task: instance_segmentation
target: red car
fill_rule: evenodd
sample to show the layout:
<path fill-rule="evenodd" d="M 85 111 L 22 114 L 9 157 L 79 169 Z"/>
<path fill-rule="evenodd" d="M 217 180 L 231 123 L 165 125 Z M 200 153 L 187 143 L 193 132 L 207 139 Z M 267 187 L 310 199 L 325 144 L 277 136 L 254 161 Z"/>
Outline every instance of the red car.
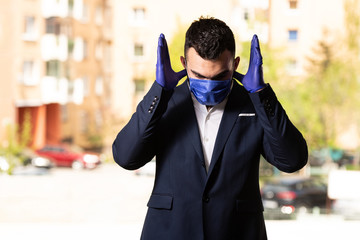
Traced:
<path fill-rule="evenodd" d="M 35 151 L 38 155 L 46 157 L 50 159 L 56 166 L 71 167 L 74 169 L 92 169 L 96 167 L 100 164 L 100 159 L 96 154 L 82 153 L 74 152 L 63 146 L 51 146 L 49 145 Z"/>

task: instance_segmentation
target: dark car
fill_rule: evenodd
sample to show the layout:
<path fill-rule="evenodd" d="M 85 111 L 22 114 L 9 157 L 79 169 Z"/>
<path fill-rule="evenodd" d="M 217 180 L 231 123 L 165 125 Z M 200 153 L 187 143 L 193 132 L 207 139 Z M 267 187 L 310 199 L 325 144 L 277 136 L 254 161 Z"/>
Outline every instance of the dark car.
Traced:
<path fill-rule="evenodd" d="M 288 218 L 295 213 L 302 212 L 307 212 L 316 207 L 320 209 L 326 208 L 327 200 L 327 186 L 321 180 L 314 178 L 309 178 L 297 177 L 295 178 L 278 178 L 265 183 L 261 190 L 261 192 L 265 214 L 270 218 Z"/>
<path fill-rule="evenodd" d="M 100 160 L 99 156 L 95 154 L 85 153 L 73 151 L 64 146 L 51 146 L 49 145 L 37 150 L 36 153 L 41 156 L 49 158 L 56 165 L 54 166 L 71 167 L 74 169 L 81 169 L 83 168 L 92 169 L 96 167 L 100 164 Z"/>

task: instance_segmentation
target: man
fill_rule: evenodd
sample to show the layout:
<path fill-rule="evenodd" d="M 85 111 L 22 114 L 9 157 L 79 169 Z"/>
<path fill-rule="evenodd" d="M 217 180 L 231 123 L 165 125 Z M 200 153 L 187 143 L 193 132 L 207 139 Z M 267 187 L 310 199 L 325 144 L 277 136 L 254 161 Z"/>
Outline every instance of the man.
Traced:
<path fill-rule="evenodd" d="M 269 85 L 264 83 L 262 71 L 262 58 L 256 34 L 252 41 L 250 63 L 248 71 L 245 76 L 236 72 L 241 58 L 235 56 L 235 43 L 233 33 L 224 22 L 213 18 L 202 18 L 192 23 L 186 34 L 184 57 L 180 58 L 185 70 L 177 73 L 172 70 L 166 41 L 162 33 L 159 38 L 156 72 L 156 80 L 137 108 L 129 123 L 120 131 L 113 144 L 113 153 L 115 161 L 121 166 L 130 170 L 139 168 L 156 156 L 156 173 L 154 187 L 148 205 L 148 210 L 142 233 L 142 239 L 161 240 L 192 239 L 196 240 L 267 239 L 258 179 L 260 153 L 269 162 L 281 170 L 290 173 L 300 169 L 307 163 L 307 148 L 306 143 L 300 132 L 293 126 Z M 187 74 L 188 79 L 176 88 L 177 82 Z M 243 86 L 237 83 L 233 78 L 241 82 Z"/>

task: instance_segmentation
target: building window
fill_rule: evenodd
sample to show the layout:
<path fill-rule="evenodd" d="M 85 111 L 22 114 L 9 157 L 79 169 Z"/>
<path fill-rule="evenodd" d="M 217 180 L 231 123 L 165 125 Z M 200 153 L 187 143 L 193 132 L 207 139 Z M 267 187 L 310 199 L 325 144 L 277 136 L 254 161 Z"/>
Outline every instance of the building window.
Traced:
<path fill-rule="evenodd" d="M 50 76 L 58 78 L 61 76 L 61 62 L 58 60 L 51 60 L 46 62 L 46 76 Z"/>
<path fill-rule="evenodd" d="M 60 34 L 60 30 L 61 28 L 60 24 L 57 20 L 57 18 L 53 17 L 51 17 L 46 19 L 46 28 L 45 32 L 49 34 L 53 34 L 58 35 Z"/>
<path fill-rule="evenodd" d="M 86 58 L 88 57 L 88 44 L 86 40 L 84 40 L 83 43 L 83 57 Z"/>
<path fill-rule="evenodd" d="M 143 79 L 136 79 L 134 80 L 135 88 L 135 94 L 142 94 L 145 90 L 145 80 Z"/>
<path fill-rule="evenodd" d="M 288 33 L 288 40 L 292 42 L 297 41 L 298 39 L 298 30 L 289 30 Z"/>
<path fill-rule="evenodd" d="M 96 43 L 95 48 L 95 57 L 97 60 L 101 60 L 103 57 L 103 48 L 102 41 L 100 40 Z"/>
<path fill-rule="evenodd" d="M 34 62 L 32 61 L 24 61 L 23 64 L 23 76 L 22 81 L 24 85 L 29 85 L 27 86 L 36 85 L 37 83 L 37 79 L 35 78 L 34 69 Z"/>
<path fill-rule="evenodd" d="M 31 16 L 27 16 L 25 17 L 24 26 L 24 40 L 26 40 L 31 41 L 35 39 L 36 32 L 35 21 L 35 17 Z"/>
<path fill-rule="evenodd" d="M 296 0 L 289 0 L 289 8 L 293 10 L 297 9 L 298 7 L 298 1 Z"/>
<path fill-rule="evenodd" d="M 69 114 L 68 110 L 67 105 L 61 105 L 61 120 L 64 124 L 65 123 L 69 120 Z"/>
<path fill-rule="evenodd" d="M 87 133 L 89 130 L 89 122 L 90 124 L 89 116 L 88 112 L 87 112 L 84 110 L 80 112 L 81 128 L 80 126 L 81 133 Z"/>
<path fill-rule="evenodd" d="M 90 92 L 90 87 L 89 78 L 86 76 L 85 75 L 82 79 L 83 83 L 83 90 L 84 96 L 88 96 Z"/>
<path fill-rule="evenodd" d="M 88 5 L 84 3 L 83 6 L 82 17 L 82 21 L 87 22 L 89 19 L 89 9 Z"/>
<path fill-rule="evenodd" d="M 84 82 L 82 78 L 78 78 L 73 81 L 70 81 L 69 88 L 69 95 L 72 96 L 72 101 L 76 104 L 81 104 L 83 103 L 84 93 Z"/>
<path fill-rule="evenodd" d="M 103 94 L 104 87 L 103 84 L 103 78 L 100 76 L 99 75 L 96 79 L 95 84 L 95 94 L 99 96 Z"/>
<path fill-rule="evenodd" d="M 88 55 L 88 46 L 87 41 L 80 37 L 76 37 L 74 40 L 73 53 L 72 55 L 74 60 L 79 62 L 84 60 Z"/>
<path fill-rule="evenodd" d="M 104 20 L 103 18 L 104 24 L 103 23 L 105 30 L 108 30 L 112 29 L 112 8 L 110 7 L 105 7 L 104 12 L 104 17 L 103 15 Z"/>
<path fill-rule="evenodd" d="M 69 16 L 73 16 L 74 2 L 74 0 L 69 0 L 68 3 L 68 10 Z"/>
<path fill-rule="evenodd" d="M 134 24 L 140 24 L 140 25 L 145 23 L 145 20 L 146 16 L 145 18 L 146 13 L 145 8 L 139 7 L 141 8 L 134 8 L 133 11 L 133 20 Z"/>
<path fill-rule="evenodd" d="M 104 57 L 103 61 L 104 65 L 104 71 L 107 72 L 111 72 L 112 70 L 112 53 L 113 55 L 112 46 L 109 44 L 105 44 L 104 47 Z"/>
<path fill-rule="evenodd" d="M 101 6 L 97 6 L 95 10 L 95 23 L 98 25 L 102 25 L 103 21 L 103 8 Z"/>
<path fill-rule="evenodd" d="M 140 57 L 144 56 L 144 49 L 143 44 L 135 44 L 134 47 L 134 56 L 136 57 Z"/>
<path fill-rule="evenodd" d="M 244 9 L 244 15 L 243 16 L 245 21 L 249 20 L 249 13 L 248 9 Z"/>
<path fill-rule="evenodd" d="M 287 72 L 291 75 L 297 75 L 299 71 L 299 65 L 297 60 L 296 59 L 292 59 L 288 61 L 286 65 Z"/>
<path fill-rule="evenodd" d="M 72 56 L 74 49 L 74 39 L 70 38 L 68 40 L 68 53 L 71 57 Z"/>

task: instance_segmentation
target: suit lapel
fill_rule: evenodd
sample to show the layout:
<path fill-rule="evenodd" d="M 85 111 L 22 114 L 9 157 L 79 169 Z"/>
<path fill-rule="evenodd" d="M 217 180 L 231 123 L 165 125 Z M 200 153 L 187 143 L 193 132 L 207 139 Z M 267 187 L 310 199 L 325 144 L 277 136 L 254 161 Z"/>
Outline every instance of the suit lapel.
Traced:
<path fill-rule="evenodd" d="M 233 88 L 229 96 L 223 115 L 217 135 L 212 156 L 208 174 L 209 177 L 212 172 L 214 167 L 220 156 L 226 143 L 236 121 L 239 115 L 241 104 L 245 102 L 245 97 L 247 96 L 247 92 L 242 90 L 238 84 L 234 80 Z"/>
<path fill-rule="evenodd" d="M 187 124 L 184 130 L 188 136 L 189 142 L 191 142 L 200 159 L 204 162 L 204 157 L 202 147 L 198 125 L 193 104 L 190 92 L 186 80 L 183 84 L 178 87 L 178 92 L 174 93 L 173 98 L 175 103 L 178 107 L 178 109 L 183 109 L 179 113 L 184 115 L 178 117 L 181 119 L 185 116 Z"/>

